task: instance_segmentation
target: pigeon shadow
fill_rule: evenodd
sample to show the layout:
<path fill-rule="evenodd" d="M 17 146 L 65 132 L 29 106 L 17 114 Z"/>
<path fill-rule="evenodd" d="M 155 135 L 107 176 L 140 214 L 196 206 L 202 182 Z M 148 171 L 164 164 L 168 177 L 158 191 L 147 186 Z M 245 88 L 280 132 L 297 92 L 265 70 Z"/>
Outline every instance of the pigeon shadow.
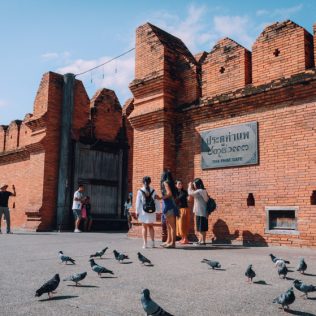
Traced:
<path fill-rule="evenodd" d="M 128 262 L 121 262 L 121 264 L 132 264 L 134 262 L 130 261 L 126 261 Z"/>
<path fill-rule="evenodd" d="M 294 270 L 288 269 L 289 274 L 290 273 L 295 272 Z"/>
<path fill-rule="evenodd" d="M 309 297 L 306 299 L 311 300 L 316 300 L 316 297 Z"/>
<path fill-rule="evenodd" d="M 103 279 L 106 279 L 119 278 L 116 276 L 103 276 L 99 278 Z"/>
<path fill-rule="evenodd" d="M 252 282 L 255 284 L 262 285 L 272 285 L 265 282 L 267 281 L 261 280 L 257 281 Z"/>
<path fill-rule="evenodd" d="M 287 280 L 294 281 L 295 279 L 294 278 L 286 277 L 285 280 Z"/>
<path fill-rule="evenodd" d="M 152 264 L 145 264 L 142 266 L 147 267 L 154 267 L 154 265 Z"/>
<path fill-rule="evenodd" d="M 312 276 L 316 276 L 316 274 L 305 273 L 301 275 Z"/>
<path fill-rule="evenodd" d="M 214 268 L 216 269 L 209 268 L 209 270 L 222 271 L 226 271 L 226 269 L 220 268 Z"/>
<path fill-rule="evenodd" d="M 57 300 L 62 300 L 74 298 L 80 297 L 76 295 L 62 295 L 60 296 L 54 296 L 51 298 L 43 299 L 38 301 L 43 302 Z"/>
<path fill-rule="evenodd" d="M 89 285 L 79 285 L 77 286 L 73 284 L 68 284 L 70 285 L 66 285 L 70 287 L 83 288 L 99 288 L 99 286 Z"/>
<path fill-rule="evenodd" d="M 316 316 L 316 315 L 311 313 L 294 310 L 286 309 L 284 311 L 289 314 L 295 315 L 308 316 Z"/>

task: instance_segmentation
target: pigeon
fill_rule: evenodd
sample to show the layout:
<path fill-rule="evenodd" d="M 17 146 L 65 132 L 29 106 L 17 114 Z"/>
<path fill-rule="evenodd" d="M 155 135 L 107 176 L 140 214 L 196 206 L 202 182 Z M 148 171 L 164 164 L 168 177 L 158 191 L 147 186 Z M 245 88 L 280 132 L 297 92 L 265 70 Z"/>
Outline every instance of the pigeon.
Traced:
<path fill-rule="evenodd" d="M 219 268 L 221 268 L 221 264 L 217 261 L 207 260 L 209 259 L 204 259 L 200 262 L 205 263 L 207 263 L 212 269 Z"/>
<path fill-rule="evenodd" d="M 62 280 L 65 281 L 71 281 L 75 282 L 76 286 L 81 284 L 78 282 L 82 280 L 87 276 L 87 272 L 82 272 L 84 273 L 75 273 L 72 275 Z"/>
<path fill-rule="evenodd" d="M 280 265 L 279 265 L 278 269 L 278 273 L 279 277 L 282 275 L 283 275 L 283 279 L 285 279 L 288 272 L 288 270 L 286 265 L 284 262 Z"/>
<path fill-rule="evenodd" d="M 281 258 L 278 258 L 276 257 L 272 254 L 270 254 L 271 259 L 273 263 L 278 263 L 276 262 L 280 260 L 283 261 L 285 262 L 283 263 L 290 264 L 290 262 Z"/>
<path fill-rule="evenodd" d="M 92 270 L 98 274 L 100 277 L 102 273 L 115 274 L 110 270 L 106 269 L 106 268 L 99 265 L 95 263 L 94 259 L 89 259 Z"/>
<path fill-rule="evenodd" d="M 301 258 L 298 266 L 297 271 L 302 272 L 300 273 L 304 274 L 307 268 L 307 265 L 304 259 L 305 258 Z"/>
<path fill-rule="evenodd" d="M 100 251 L 98 251 L 94 254 L 90 255 L 90 258 L 94 258 L 98 257 L 101 258 L 105 253 L 108 248 L 107 246 L 106 248 L 105 248 Z"/>
<path fill-rule="evenodd" d="M 252 279 L 256 276 L 256 274 L 252 268 L 252 264 L 250 264 L 247 269 L 245 273 L 245 275 L 248 279 L 247 281 L 249 282 L 250 279 L 252 283 Z"/>
<path fill-rule="evenodd" d="M 273 303 L 276 303 L 281 304 L 283 309 L 285 308 L 285 305 L 289 310 L 289 305 L 293 303 L 295 301 L 295 297 L 293 287 L 290 288 L 290 289 L 283 293 L 273 300 Z"/>
<path fill-rule="evenodd" d="M 59 274 L 55 274 L 55 276 L 44 284 L 37 290 L 35 295 L 36 297 L 40 297 L 42 294 L 47 293 L 49 298 L 51 298 L 51 293 L 55 294 L 57 292 L 54 292 L 58 286 L 60 282 L 60 279 Z"/>
<path fill-rule="evenodd" d="M 64 255 L 62 251 L 59 251 L 59 258 L 61 259 L 61 263 L 65 262 L 66 265 L 69 260 L 72 264 L 75 264 L 75 260 L 68 256 Z"/>
<path fill-rule="evenodd" d="M 163 316 L 173 316 L 173 315 L 169 313 L 162 308 L 156 303 L 152 300 L 150 296 L 150 292 L 148 289 L 144 289 L 142 292 L 141 298 L 141 302 L 146 315 Z"/>
<path fill-rule="evenodd" d="M 294 282 L 293 283 L 295 288 L 300 291 L 303 292 L 306 297 L 307 299 L 308 297 L 308 293 L 316 291 L 316 286 L 310 285 L 308 285 L 299 280 L 294 280 Z"/>
<path fill-rule="evenodd" d="M 122 253 L 120 253 L 115 250 L 113 250 L 114 255 L 116 260 L 120 262 L 120 263 L 124 261 L 122 260 L 128 259 L 130 258 L 126 255 Z"/>
<path fill-rule="evenodd" d="M 139 261 L 144 265 L 145 263 L 149 263 L 147 264 L 152 265 L 151 261 L 140 253 L 140 252 L 137 253 Z"/>

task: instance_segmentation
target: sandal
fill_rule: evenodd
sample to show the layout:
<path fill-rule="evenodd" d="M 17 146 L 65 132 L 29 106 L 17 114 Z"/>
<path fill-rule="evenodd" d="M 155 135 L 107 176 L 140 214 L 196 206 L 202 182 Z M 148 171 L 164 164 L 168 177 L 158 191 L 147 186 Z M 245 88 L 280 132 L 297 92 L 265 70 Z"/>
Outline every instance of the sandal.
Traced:
<path fill-rule="evenodd" d="M 164 248 L 171 249 L 172 248 L 176 248 L 175 245 L 167 245 L 165 246 L 164 247 Z"/>

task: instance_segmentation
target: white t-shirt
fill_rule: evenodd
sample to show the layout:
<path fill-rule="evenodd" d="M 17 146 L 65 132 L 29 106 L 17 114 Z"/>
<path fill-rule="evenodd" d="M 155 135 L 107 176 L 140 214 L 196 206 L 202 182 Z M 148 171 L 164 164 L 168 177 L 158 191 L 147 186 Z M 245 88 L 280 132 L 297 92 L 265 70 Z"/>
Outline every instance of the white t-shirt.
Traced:
<path fill-rule="evenodd" d="M 77 191 L 74 194 L 72 209 L 79 210 L 82 208 L 82 204 L 81 199 L 83 198 L 83 194 L 81 192 Z M 79 201 L 74 200 L 77 199 L 76 198 L 81 200 Z"/>

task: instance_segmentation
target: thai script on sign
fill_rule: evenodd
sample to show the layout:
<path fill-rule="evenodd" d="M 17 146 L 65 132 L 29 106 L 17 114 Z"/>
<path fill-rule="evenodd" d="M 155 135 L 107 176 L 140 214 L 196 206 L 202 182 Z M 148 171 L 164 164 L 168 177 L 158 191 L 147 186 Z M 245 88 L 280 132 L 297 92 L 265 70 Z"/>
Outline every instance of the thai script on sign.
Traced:
<path fill-rule="evenodd" d="M 257 122 L 250 122 L 248 123 L 223 127 L 201 132 L 201 157 L 202 169 L 223 167 L 232 166 L 238 166 L 258 163 L 257 132 Z"/>

